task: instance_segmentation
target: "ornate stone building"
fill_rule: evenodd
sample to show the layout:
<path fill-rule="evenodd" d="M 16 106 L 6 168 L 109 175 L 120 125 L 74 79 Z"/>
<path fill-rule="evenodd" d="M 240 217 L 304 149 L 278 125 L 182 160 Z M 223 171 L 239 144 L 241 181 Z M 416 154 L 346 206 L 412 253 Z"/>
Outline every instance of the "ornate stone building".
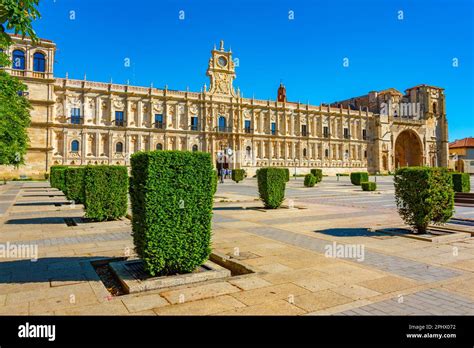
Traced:
<path fill-rule="evenodd" d="M 55 164 L 79 165 L 94 164 L 129 164 L 130 154 L 138 151 L 161 149 L 204 151 L 210 152 L 217 167 L 244 168 L 251 176 L 258 167 L 271 166 L 295 168 L 299 173 L 306 173 L 312 168 L 322 168 L 327 175 L 352 171 L 387 172 L 406 165 L 447 165 L 448 156 L 447 127 L 444 91 L 437 87 L 422 85 L 407 89 L 405 95 L 394 89 L 390 89 L 326 105 L 310 105 L 286 101 L 286 88 L 280 84 L 275 101 L 244 98 L 239 90 L 234 90 L 235 68 L 231 50 L 226 51 L 223 42 L 211 51 L 207 73 L 210 79 L 209 89 L 205 84 L 201 92 L 179 91 L 53 77 L 55 43 L 43 39 L 33 48 L 29 39 L 13 36 L 14 42 L 8 53 L 12 56 L 13 65 L 4 69 L 23 80 L 29 87 L 28 97 L 33 106 L 29 148 L 25 165 L 16 170 L 11 167 L 0 167 L 0 177 L 20 176 L 41 177 Z"/>

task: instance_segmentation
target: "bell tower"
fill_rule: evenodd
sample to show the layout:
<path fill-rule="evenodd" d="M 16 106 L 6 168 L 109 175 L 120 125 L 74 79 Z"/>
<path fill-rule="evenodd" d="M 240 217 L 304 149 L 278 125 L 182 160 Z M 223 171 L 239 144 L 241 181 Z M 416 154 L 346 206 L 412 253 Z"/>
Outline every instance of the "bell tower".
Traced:
<path fill-rule="evenodd" d="M 215 46 L 211 53 L 207 74 L 210 78 L 210 88 L 209 93 L 212 94 L 225 95 L 234 97 L 238 97 L 233 87 L 233 81 L 236 76 L 234 63 L 232 59 L 232 54 L 231 50 L 227 51 L 224 50 L 224 41 L 221 39 L 219 51 Z"/>
<path fill-rule="evenodd" d="M 281 82 L 280 85 L 278 89 L 277 96 L 277 101 L 280 102 L 286 102 L 286 89 L 285 87 Z"/>

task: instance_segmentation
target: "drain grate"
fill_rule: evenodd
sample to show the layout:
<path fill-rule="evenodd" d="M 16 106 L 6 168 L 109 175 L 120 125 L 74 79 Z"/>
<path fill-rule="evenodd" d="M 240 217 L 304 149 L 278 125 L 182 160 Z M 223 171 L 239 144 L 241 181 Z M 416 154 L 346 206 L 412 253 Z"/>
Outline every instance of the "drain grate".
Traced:
<path fill-rule="evenodd" d="M 144 265 L 142 260 L 138 260 L 135 262 L 126 262 L 125 266 L 127 270 L 135 279 L 140 280 L 145 280 L 150 278 L 150 276 L 144 269 Z M 210 268 L 209 268 L 204 265 L 203 265 L 199 267 L 194 271 L 191 273 L 199 273 L 204 272 L 210 270 Z M 166 274 L 167 276 L 171 276 L 170 274 Z M 160 275 L 155 276 L 160 278 Z M 164 273 L 163 276 L 165 275 Z"/>

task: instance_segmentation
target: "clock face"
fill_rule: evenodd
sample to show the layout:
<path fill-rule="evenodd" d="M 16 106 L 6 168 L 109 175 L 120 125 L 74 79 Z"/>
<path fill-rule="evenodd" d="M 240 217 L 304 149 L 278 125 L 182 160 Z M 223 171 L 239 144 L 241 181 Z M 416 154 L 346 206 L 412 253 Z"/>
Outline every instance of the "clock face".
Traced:
<path fill-rule="evenodd" d="M 227 60 L 224 56 L 220 56 L 218 59 L 218 63 L 221 67 L 225 67 L 227 64 Z"/>

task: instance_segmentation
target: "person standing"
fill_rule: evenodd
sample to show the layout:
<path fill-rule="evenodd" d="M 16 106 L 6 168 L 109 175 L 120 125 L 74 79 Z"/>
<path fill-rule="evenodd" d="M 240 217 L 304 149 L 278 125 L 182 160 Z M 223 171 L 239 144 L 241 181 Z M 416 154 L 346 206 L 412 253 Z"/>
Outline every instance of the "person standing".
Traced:
<path fill-rule="evenodd" d="M 219 182 L 224 183 L 225 169 L 222 167 L 220 170 L 220 175 L 221 181 Z"/>

